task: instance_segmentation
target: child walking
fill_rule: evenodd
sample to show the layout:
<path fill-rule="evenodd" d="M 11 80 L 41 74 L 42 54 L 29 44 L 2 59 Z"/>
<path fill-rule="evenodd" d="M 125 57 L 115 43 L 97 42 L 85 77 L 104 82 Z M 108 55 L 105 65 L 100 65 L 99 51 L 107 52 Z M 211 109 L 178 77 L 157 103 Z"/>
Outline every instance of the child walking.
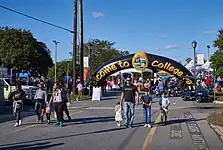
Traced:
<path fill-rule="evenodd" d="M 122 120 L 123 122 L 122 113 L 122 108 L 119 101 L 118 103 L 117 101 L 115 108 L 115 121 L 117 122 L 117 126 L 120 127 L 121 125 Z"/>
<path fill-rule="evenodd" d="M 162 92 L 162 97 L 160 103 L 161 108 L 160 106 L 161 110 L 161 121 L 162 125 L 165 125 L 163 126 L 167 125 L 167 120 L 168 108 L 170 104 L 170 102 L 168 98 L 167 97 L 167 93 L 166 92 Z"/>
<path fill-rule="evenodd" d="M 144 118 L 145 123 L 144 127 L 148 127 L 151 128 L 151 109 L 152 101 L 152 97 L 149 93 L 149 89 L 145 89 L 145 94 L 141 96 L 141 100 L 143 104 Z"/>
<path fill-rule="evenodd" d="M 47 100 L 46 105 L 46 112 L 47 124 L 51 124 L 50 123 L 51 109 L 51 106 L 49 102 Z"/>

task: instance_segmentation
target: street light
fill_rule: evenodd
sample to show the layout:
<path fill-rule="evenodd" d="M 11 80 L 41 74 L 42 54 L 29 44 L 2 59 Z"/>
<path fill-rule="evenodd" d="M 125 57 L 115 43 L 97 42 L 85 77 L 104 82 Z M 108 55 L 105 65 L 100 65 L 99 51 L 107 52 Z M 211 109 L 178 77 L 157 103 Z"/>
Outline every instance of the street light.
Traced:
<path fill-rule="evenodd" d="M 209 48 L 210 50 L 210 45 L 207 45 L 208 53 L 208 62 L 210 58 Z M 209 67 L 208 69 L 208 76 L 209 74 Z"/>
<path fill-rule="evenodd" d="M 196 59 L 196 52 L 197 42 L 195 40 L 192 42 L 192 46 L 194 50 L 194 80 L 196 83 L 196 61 L 195 63 Z"/>
<path fill-rule="evenodd" d="M 55 40 L 53 41 L 55 44 L 55 75 L 54 79 L 55 77 L 54 81 L 56 82 L 57 81 L 56 77 L 57 79 L 57 64 L 56 66 L 57 60 L 57 45 L 59 42 Z"/>
<path fill-rule="evenodd" d="M 209 51 L 210 47 L 210 45 L 207 45 L 208 53 L 208 60 L 209 62 L 210 55 Z"/>

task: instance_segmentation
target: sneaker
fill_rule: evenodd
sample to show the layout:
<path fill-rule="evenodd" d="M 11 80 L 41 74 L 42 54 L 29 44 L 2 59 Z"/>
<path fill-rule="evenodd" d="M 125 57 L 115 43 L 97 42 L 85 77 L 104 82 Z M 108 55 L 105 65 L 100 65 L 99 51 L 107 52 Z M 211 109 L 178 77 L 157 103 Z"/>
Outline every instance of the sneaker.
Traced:
<path fill-rule="evenodd" d="M 145 123 L 144 127 L 148 127 L 147 123 L 146 125 Z"/>
<path fill-rule="evenodd" d="M 151 128 L 151 125 L 149 124 L 146 125 L 148 126 L 146 127 Z"/>
<path fill-rule="evenodd" d="M 130 127 L 129 125 L 129 128 L 133 128 L 132 124 Z"/>
<path fill-rule="evenodd" d="M 18 126 L 19 125 L 21 125 L 22 124 L 22 120 L 19 120 Z"/>
<path fill-rule="evenodd" d="M 60 122 L 58 121 L 54 124 L 55 126 L 60 125 Z"/>
<path fill-rule="evenodd" d="M 117 126 L 120 127 L 122 125 L 118 122 L 117 121 Z"/>
<path fill-rule="evenodd" d="M 16 125 L 15 123 L 14 127 L 18 127 L 19 125 L 16 121 Z"/>
<path fill-rule="evenodd" d="M 64 126 L 63 122 L 60 122 L 60 125 L 61 127 Z"/>
<path fill-rule="evenodd" d="M 47 124 L 50 124 L 50 120 L 47 120 Z"/>

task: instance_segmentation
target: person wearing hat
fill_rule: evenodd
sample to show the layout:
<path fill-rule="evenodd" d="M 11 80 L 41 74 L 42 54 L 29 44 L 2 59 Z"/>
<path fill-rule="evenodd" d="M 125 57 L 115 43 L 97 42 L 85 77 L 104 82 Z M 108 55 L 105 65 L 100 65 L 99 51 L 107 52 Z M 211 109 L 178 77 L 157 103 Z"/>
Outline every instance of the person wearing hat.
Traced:
<path fill-rule="evenodd" d="M 37 90 L 34 98 L 35 102 L 35 111 L 38 118 L 37 117 L 37 122 L 41 121 L 42 122 L 43 122 L 44 110 L 45 103 L 47 102 L 47 94 L 44 88 L 44 83 L 42 82 L 40 82 L 39 87 L 39 89 Z M 41 115 L 40 113 L 41 111 Z"/>

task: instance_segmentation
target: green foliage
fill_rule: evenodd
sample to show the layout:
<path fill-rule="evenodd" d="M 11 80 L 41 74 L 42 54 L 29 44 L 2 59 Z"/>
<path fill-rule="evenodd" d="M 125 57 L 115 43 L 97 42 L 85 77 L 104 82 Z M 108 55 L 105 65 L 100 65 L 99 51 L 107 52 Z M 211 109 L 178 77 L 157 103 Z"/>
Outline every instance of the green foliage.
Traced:
<path fill-rule="evenodd" d="M 89 56 L 89 52 L 90 48 L 89 45 L 92 45 L 92 64 L 91 62 L 92 68 L 93 73 L 94 71 L 97 68 L 107 61 L 117 57 L 128 55 L 130 53 L 127 51 L 120 51 L 115 48 L 114 47 L 115 42 L 111 42 L 106 40 L 93 39 L 84 44 L 84 55 L 85 57 Z M 60 61 L 62 62 L 57 62 L 57 81 L 63 81 L 63 78 L 65 74 L 66 76 L 67 66 L 67 61 Z M 48 77 L 54 80 L 55 69 L 54 66 L 49 69 Z M 72 76 L 72 61 L 69 61 L 69 75 Z M 77 63 L 77 67 L 76 70 L 77 76 L 79 76 L 80 70 L 80 65 L 79 67 Z M 79 46 L 77 46 L 77 61 L 79 60 L 78 55 L 79 57 Z M 72 56 L 72 53 L 69 54 Z"/>
<path fill-rule="evenodd" d="M 219 35 L 217 35 L 217 39 L 214 42 L 214 47 L 216 47 L 219 49 L 210 57 L 211 67 L 217 72 L 215 72 L 217 76 L 222 76 L 223 74 L 223 56 L 222 52 L 223 48 L 223 29 L 219 30 Z"/>
<path fill-rule="evenodd" d="M 220 29 L 218 32 L 220 33 L 217 35 L 217 39 L 214 41 L 214 45 L 212 46 L 217 47 L 221 52 L 223 49 L 223 29 Z"/>
<path fill-rule="evenodd" d="M 120 51 L 115 48 L 114 47 L 115 43 L 110 41 L 105 40 L 93 39 L 84 44 L 84 52 L 85 56 L 89 56 L 89 45 L 92 45 L 92 51 L 93 49 L 92 56 L 92 69 L 93 71 L 99 67 L 100 66 L 107 61 L 117 57 L 128 55 L 130 53 L 127 51 Z"/>
<path fill-rule="evenodd" d="M 70 59 L 69 61 L 63 60 L 65 61 L 57 62 L 57 80 L 58 82 L 62 82 L 64 80 L 64 76 L 66 76 L 67 75 L 67 71 L 68 71 L 68 75 L 70 76 L 72 76 L 72 62 Z M 55 75 L 55 66 L 54 66 L 50 68 L 49 67 L 48 76 L 48 77 L 54 81 Z M 79 72 L 79 66 L 77 66 L 77 70 L 78 68 L 77 72 Z"/>
<path fill-rule="evenodd" d="M 45 43 L 37 41 L 33 36 L 31 32 L 26 30 L 11 28 L 5 27 L 1 27 L 0 30 L 0 65 L 1 65 L 8 68 L 15 68 L 19 71 L 24 70 L 39 70 L 39 73 L 46 74 L 48 70 L 48 68 L 52 66 L 53 64 L 52 59 L 50 56 L 50 51 L 45 44 Z"/>

